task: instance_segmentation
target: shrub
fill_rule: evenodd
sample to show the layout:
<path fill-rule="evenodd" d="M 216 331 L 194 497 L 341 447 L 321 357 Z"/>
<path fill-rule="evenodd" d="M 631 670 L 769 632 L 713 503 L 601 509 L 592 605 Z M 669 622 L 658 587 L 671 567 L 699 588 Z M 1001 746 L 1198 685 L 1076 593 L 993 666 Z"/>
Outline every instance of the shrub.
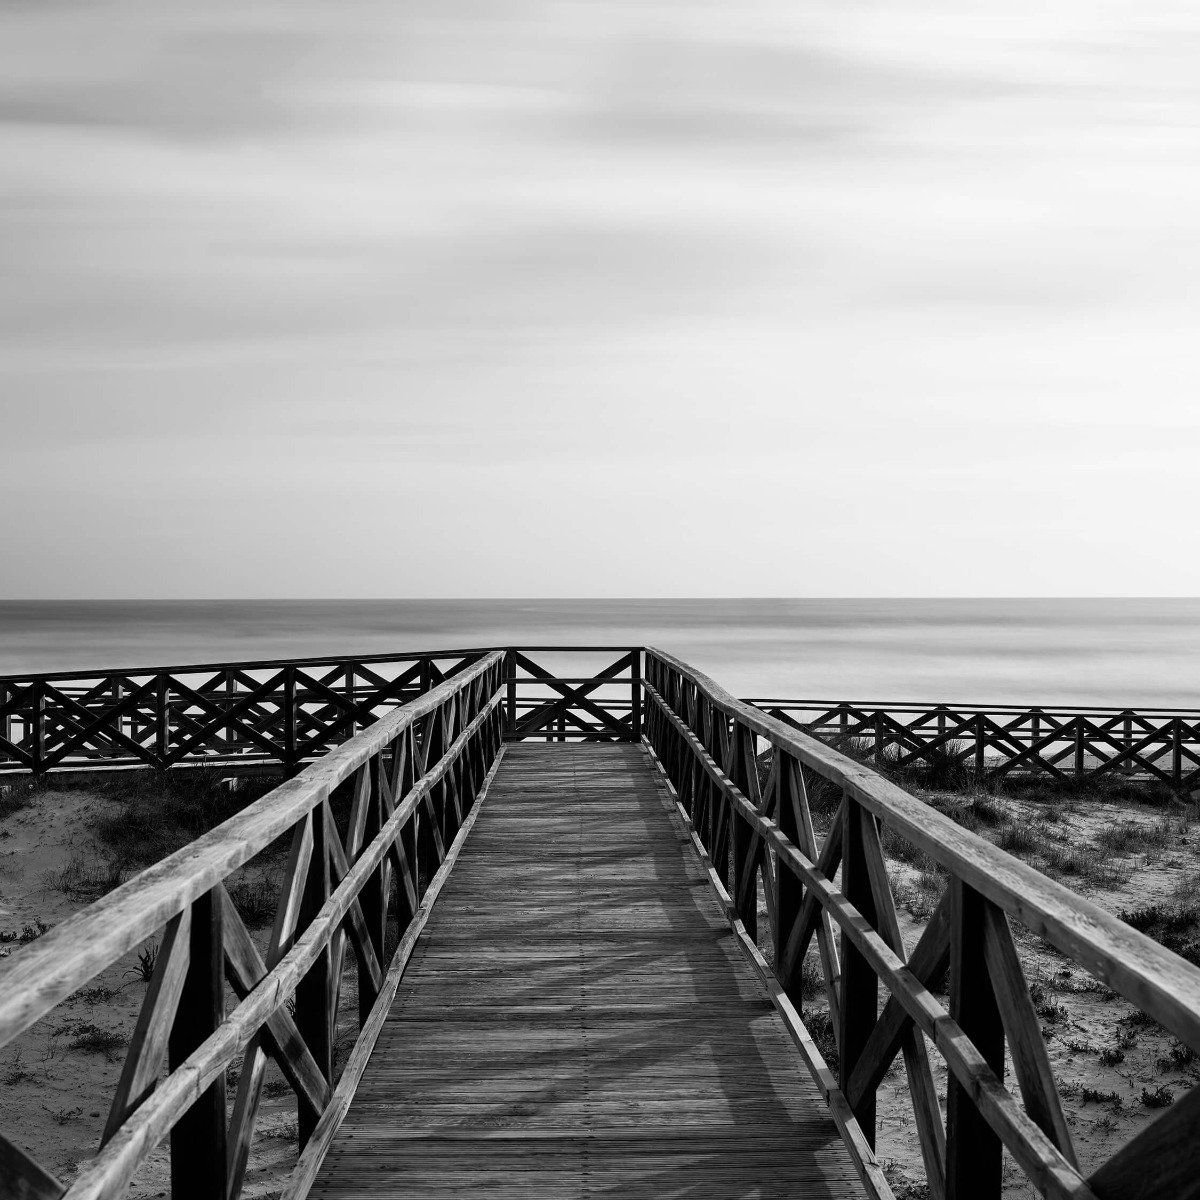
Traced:
<path fill-rule="evenodd" d="M 1146 1088 L 1142 1088 L 1140 1097 L 1142 1104 L 1149 1108 L 1164 1108 L 1174 1103 L 1174 1093 L 1163 1084 L 1152 1090 Z"/>
<path fill-rule="evenodd" d="M 1033 827 L 1027 822 L 1018 823 L 1014 822 L 1000 830 L 996 843 L 999 848 L 1018 856 L 1030 855 L 1039 847 L 1040 841 Z"/>

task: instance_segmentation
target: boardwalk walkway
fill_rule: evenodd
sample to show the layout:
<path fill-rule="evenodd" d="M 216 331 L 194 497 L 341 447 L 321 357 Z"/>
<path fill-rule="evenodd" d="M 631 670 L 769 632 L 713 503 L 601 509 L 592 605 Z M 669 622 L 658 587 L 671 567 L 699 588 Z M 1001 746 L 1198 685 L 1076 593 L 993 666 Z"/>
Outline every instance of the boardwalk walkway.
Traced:
<path fill-rule="evenodd" d="M 848 1154 L 768 998 L 741 955 L 659 778 L 639 745 L 512 744 L 425 932 L 362 1081 L 311 1195 L 322 1200 L 383 1196 L 431 1197 L 848 1197 L 861 1195 Z"/>

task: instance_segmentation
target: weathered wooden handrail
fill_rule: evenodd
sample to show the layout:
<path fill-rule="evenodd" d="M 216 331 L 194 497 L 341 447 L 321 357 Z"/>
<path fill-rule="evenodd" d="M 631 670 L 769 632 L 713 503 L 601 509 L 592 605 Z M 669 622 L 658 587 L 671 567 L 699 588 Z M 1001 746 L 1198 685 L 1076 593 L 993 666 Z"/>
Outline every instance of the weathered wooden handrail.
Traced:
<path fill-rule="evenodd" d="M 240 1191 L 268 1058 L 273 1058 L 296 1093 L 302 1152 L 289 1194 L 302 1195 L 345 1108 L 426 918 L 478 809 L 474 808 L 502 753 L 506 655 L 495 650 L 413 702 L 391 713 L 225 823 L 143 873 L 11 957 L 0 985 L 0 1047 L 9 1043 L 100 972 L 165 926 L 154 974 L 127 1055 L 98 1155 L 84 1165 L 66 1195 L 72 1200 L 102 1200 L 120 1193 L 152 1148 L 170 1135 L 173 1196 L 203 1200 L 232 1200 Z M 231 902 L 223 880 L 287 832 L 293 832 L 288 868 L 267 953 L 260 954 Z M 347 937 L 357 958 L 360 1034 L 340 1081 L 334 1086 L 332 1045 Z M 58 1198 L 66 1189 L 25 1154 L 0 1136 L 0 1162 L 6 1194 Z M 340 834 L 329 799 L 339 784 L 353 789 L 348 828 Z M 231 1117 L 227 1117 L 225 1071 L 238 1055 L 245 1055 Z M 389 910 L 397 917 L 402 936 L 394 950 L 386 944 Z M 226 980 L 239 999 L 230 1014 L 224 1012 Z"/>
<path fill-rule="evenodd" d="M 1159 781 L 1181 795 L 1200 788 L 1200 713 L 1190 709 L 1128 709 L 1070 706 L 971 705 L 803 700 L 755 698 L 744 701 L 805 732 L 842 748 L 855 744 L 866 749 L 874 763 L 899 769 L 950 763 L 984 781 L 1012 775 L 1043 775 L 1055 780 L 1079 780 L 1115 776 Z"/>
<path fill-rule="evenodd" d="M 860 1165 L 862 1181 L 875 1195 L 891 1195 L 873 1157 L 876 1089 L 897 1054 L 903 1052 L 930 1194 L 937 1200 L 994 1199 L 1000 1192 L 1003 1146 L 1043 1195 L 1111 1200 L 1184 1194 L 1200 1172 L 1200 1140 L 1195 1135 L 1200 1089 L 1196 1089 L 1085 1178 L 1079 1168 L 1008 920 L 1015 918 L 1195 1049 L 1200 1050 L 1200 970 L 1091 902 L 962 828 L 861 763 L 734 697 L 672 655 L 646 649 L 647 734 L 720 885 L 727 889 L 734 926 L 756 955 L 758 885 L 761 881 L 772 926 L 774 967 L 757 960 L 779 991 L 783 1011 Z M 880 839 L 881 826 L 890 829 L 937 861 L 950 877 L 945 895 L 911 954 L 903 945 Z M 799 1021 L 801 965 L 815 937 L 840 1051 L 836 1082 Z M 842 790 L 839 814 L 823 844 L 818 844 L 809 810 L 806 771 L 821 776 Z M 950 1073 L 944 1127 L 929 1065 L 926 1038 L 940 1051 Z M 1006 1041 L 1014 1063 L 1020 1099 L 1003 1086 Z M 949 1008 L 930 990 L 949 969 Z M 760 786 L 760 755 L 770 754 L 770 773 Z M 878 983 L 889 997 L 880 1011 Z"/>

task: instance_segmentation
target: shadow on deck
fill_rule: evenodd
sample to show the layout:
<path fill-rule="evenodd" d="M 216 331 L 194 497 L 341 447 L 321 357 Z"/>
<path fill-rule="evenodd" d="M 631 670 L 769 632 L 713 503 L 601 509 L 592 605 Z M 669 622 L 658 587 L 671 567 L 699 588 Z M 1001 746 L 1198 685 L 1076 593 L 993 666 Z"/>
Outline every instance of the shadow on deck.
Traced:
<path fill-rule="evenodd" d="M 862 1194 L 850 1157 L 782 1022 L 732 934 L 664 783 L 641 745 L 511 745 L 412 960 L 350 1109 L 311 1193 L 329 1199 L 368 1195 L 445 1196 L 848 1197 Z"/>

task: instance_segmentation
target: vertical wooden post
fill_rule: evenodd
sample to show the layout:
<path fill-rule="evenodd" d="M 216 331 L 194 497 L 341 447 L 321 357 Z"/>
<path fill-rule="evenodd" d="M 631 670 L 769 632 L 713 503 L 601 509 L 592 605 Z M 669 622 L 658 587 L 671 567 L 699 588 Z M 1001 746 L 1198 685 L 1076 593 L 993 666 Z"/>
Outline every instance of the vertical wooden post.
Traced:
<path fill-rule="evenodd" d="M 1004 1032 L 1001 1016 L 985 960 L 985 900 L 959 879 L 952 878 L 949 883 L 950 905 L 950 1015 L 1001 1079 L 1004 1072 Z M 946 1189 L 947 1200 L 999 1200 L 1002 1188 L 1002 1145 L 999 1138 L 983 1118 L 967 1091 L 950 1075 L 947 1093 L 947 1144 Z"/>
<path fill-rule="evenodd" d="M 642 682 L 641 651 L 638 647 L 630 652 L 631 696 L 631 729 L 632 739 L 636 742 L 641 740 L 642 734 Z"/>
<path fill-rule="evenodd" d="M 168 1041 L 169 1069 L 174 1072 L 218 1027 L 224 1019 L 224 953 L 221 903 L 215 889 L 198 898 L 192 906 L 188 969 Z M 226 1200 L 226 1077 L 223 1071 L 173 1127 L 170 1137 L 171 1159 L 171 1192 L 173 1200 Z"/>
<path fill-rule="evenodd" d="M 157 766 L 161 769 L 166 769 L 168 761 L 170 729 L 169 714 L 169 678 L 165 673 L 159 675 L 157 681 L 156 712 L 156 746 Z"/>
<path fill-rule="evenodd" d="M 385 887 L 389 861 L 385 858 L 365 882 L 359 898 L 365 922 L 378 961 L 386 970 L 385 947 L 387 915 L 387 898 Z M 384 755 L 381 751 L 372 761 L 370 769 L 372 792 L 368 802 L 363 841 L 364 847 L 370 845 L 379 833 L 383 818 L 381 792 L 384 773 Z M 360 1028 L 368 1017 L 375 998 L 370 989 L 359 985 L 359 1008 Z"/>
<path fill-rule="evenodd" d="M 32 694 L 30 704 L 29 730 L 30 738 L 30 750 L 32 758 L 31 768 L 33 775 L 44 773 L 45 745 L 45 685 L 41 682 L 37 682 L 32 685 Z"/>
<path fill-rule="evenodd" d="M 515 739 L 517 717 L 516 712 L 517 688 L 516 671 L 517 673 L 516 649 L 508 649 L 506 657 L 507 683 L 506 707 L 507 715 L 505 735 L 506 739 Z"/>
<path fill-rule="evenodd" d="M 842 970 L 841 1025 L 839 1073 L 840 1087 L 846 1091 L 852 1073 L 876 1023 L 878 1014 L 878 981 L 873 970 L 844 932 L 841 939 Z M 844 793 L 842 869 L 842 892 L 873 928 L 879 925 L 863 843 L 862 822 L 875 818 L 857 804 L 848 793 Z M 854 1105 L 854 1113 L 869 1144 L 874 1148 L 876 1127 L 876 1096 L 873 1090 Z"/>
<path fill-rule="evenodd" d="M 1171 723 L 1172 751 L 1172 780 L 1174 789 L 1178 793 L 1182 793 L 1182 755 L 1183 723 L 1182 719 L 1177 717 Z"/>
<path fill-rule="evenodd" d="M 977 780 L 982 780 L 985 772 L 986 714 L 978 713 L 975 719 L 975 733 L 976 737 L 975 756 L 975 775 Z"/>
<path fill-rule="evenodd" d="M 310 970 L 297 987 L 295 995 L 295 1022 L 325 1080 L 331 1081 L 333 1072 L 333 1032 L 334 1006 L 331 945 L 327 943 Z M 316 805 L 309 815 L 313 832 L 313 850 L 300 910 L 297 937 L 303 934 L 329 896 L 331 881 L 324 803 Z M 305 1104 L 298 1102 L 298 1130 L 301 1149 L 307 1143 L 316 1125 L 316 1119 Z"/>
<path fill-rule="evenodd" d="M 748 859 L 754 836 L 753 826 L 731 805 L 732 827 L 732 854 L 733 896 L 737 913 L 752 941 L 757 939 L 757 887 L 755 883 L 756 863 Z M 733 734 L 735 741 L 733 749 L 732 782 L 747 799 L 754 803 L 759 796 L 753 732 L 739 724 L 735 718 Z"/>
<path fill-rule="evenodd" d="M 1084 775 L 1084 749 L 1085 743 L 1084 716 L 1077 716 L 1075 722 L 1075 743 L 1074 770 L 1076 779 L 1082 779 Z"/>
<path fill-rule="evenodd" d="M 801 884 L 791 870 L 784 866 L 781 858 L 776 859 L 776 907 L 774 961 L 777 978 L 799 1011 L 803 1008 L 802 991 L 800 984 L 802 963 L 798 962 L 788 977 L 781 975 L 786 943 L 799 914 L 803 891 Z M 798 796 L 797 789 L 799 766 L 785 751 L 775 749 L 777 799 L 776 812 L 781 833 L 795 846 L 806 846 L 806 841 L 801 836 L 797 819 Z"/>
<path fill-rule="evenodd" d="M 284 760 L 286 769 L 289 774 L 295 773 L 298 766 L 297 759 L 296 668 L 288 665 L 285 670 L 283 706 L 284 712 Z"/>

